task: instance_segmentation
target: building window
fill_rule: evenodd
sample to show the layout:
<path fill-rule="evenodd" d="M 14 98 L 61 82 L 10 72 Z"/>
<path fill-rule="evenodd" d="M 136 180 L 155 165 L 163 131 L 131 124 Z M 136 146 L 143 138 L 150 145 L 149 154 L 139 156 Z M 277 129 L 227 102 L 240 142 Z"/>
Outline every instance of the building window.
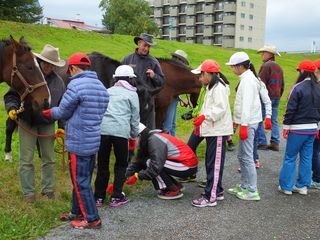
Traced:
<path fill-rule="evenodd" d="M 179 34 L 186 34 L 186 26 L 180 26 L 179 29 Z"/>
<path fill-rule="evenodd" d="M 180 42 L 185 42 L 186 41 L 186 37 L 182 36 L 183 37 L 179 37 L 176 39 Z"/>
<path fill-rule="evenodd" d="M 196 10 L 197 12 L 204 11 L 204 5 L 206 4 L 202 3 L 197 3 L 196 6 Z"/>
<path fill-rule="evenodd" d="M 253 30 L 253 26 L 249 26 L 248 30 L 249 28 L 249 31 L 251 31 Z"/>
<path fill-rule="evenodd" d="M 245 7 L 246 6 L 246 2 L 244 1 L 242 1 L 241 4 L 242 7 Z"/>
<path fill-rule="evenodd" d="M 240 29 L 243 30 L 244 30 L 244 25 L 240 25 Z"/>
<path fill-rule="evenodd" d="M 245 19 L 243 18 L 245 18 L 245 13 L 241 13 L 241 18 Z"/>
<path fill-rule="evenodd" d="M 218 21 L 223 21 L 223 13 L 218 13 L 217 15 L 216 13 L 215 20 Z"/>
<path fill-rule="evenodd" d="M 253 20 L 253 15 L 251 13 L 249 16 L 250 21 L 251 20 Z"/>
<path fill-rule="evenodd" d="M 185 13 L 186 11 L 186 6 L 188 5 L 184 4 L 182 5 L 180 5 L 179 8 L 179 13 Z"/>
<path fill-rule="evenodd" d="M 254 3 L 250 3 L 250 8 L 254 8 Z"/>
<path fill-rule="evenodd" d="M 186 23 L 186 15 L 181 15 L 183 16 L 179 16 L 179 23 Z"/>
<path fill-rule="evenodd" d="M 214 39 L 214 44 L 222 44 L 222 36 L 215 36 Z"/>
<path fill-rule="evenodd" d="M 216 25 L 215 28 L 215 32 L 217 33 L 221 33 L 222 31 L 222 26 L 224 25 Z"/>
<path fill-rule="evenodd" d="M 223 10 L 224 8 L 224 3 L 222 2 L 218 2 L 217 9 L 218 10 Z"/>
<path fill-rule="evenodd" d="M 196 17 L 196 22 L 204 22 L 204 14 L 197 14 Z"/>
<path fill-rule="evenodd" d="M 244 37 L 242 36 L 240 36 L 239 39 L 242 43 L 244 41 Z"/>
<path fill-rule="evenodd" d="M 170 18 L 171 17 L 163 17 L 163 24 L 169 24 Z"/>
<path fill-rule="evenodd" d="M 196 40 L 196 43 L 202 44 L 203 42 L 203 37 L 201 36 L 197 36 L 195 40 Z"/>
<path fill-rule="evenodd" d="M 196 33 L 203 33 L 204 30 L 203 25 L 197 25 L 196 28 Z"/>
<path fill-rule="evenodd" d="M 164 6 L 163 9 L 163 14 L 169 14 L 170 8 L 170 6 Z"/>
<path fill-rule="evenodd" d="M 252 42 L 252 37 L 248 37 L 248 42 L 252 43 L 250 42 Z"/>
<path fill-rule="evenodd" d="M 162 35 L 169 35 L 169 27 L 163 27 L 162 31 Z"/>

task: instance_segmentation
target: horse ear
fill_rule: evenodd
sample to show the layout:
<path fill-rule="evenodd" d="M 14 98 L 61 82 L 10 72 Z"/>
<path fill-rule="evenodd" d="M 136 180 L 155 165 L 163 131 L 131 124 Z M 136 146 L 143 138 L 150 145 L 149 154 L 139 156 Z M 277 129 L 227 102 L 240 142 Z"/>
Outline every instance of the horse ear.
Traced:
<path fill-rule="evenodd" d="M 19 44 L 12 36 L 11 34 L 10 36 L 10 40 L 12 44 L 14 51 L 16 51 L 18 49 L 19 45 Z"/>
<path fill-rule="evenodd" d="M 19 43 L 22 45 L 26 44 L 25 45 L 28 43 L 26 42 L 24 36 L 21 36 L 19 40 Z"/>

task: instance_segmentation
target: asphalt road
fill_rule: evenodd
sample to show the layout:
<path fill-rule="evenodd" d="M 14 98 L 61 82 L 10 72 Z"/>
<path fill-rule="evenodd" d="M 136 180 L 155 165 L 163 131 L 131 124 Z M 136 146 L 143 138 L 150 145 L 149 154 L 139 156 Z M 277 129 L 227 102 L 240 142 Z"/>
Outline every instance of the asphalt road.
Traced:
<path fill-rule="evenodd" d="M 284 150 L 284 143 L 282 143 L 279 152 L 267 151 L 259 151 L 262 168 L 258 169 L 258 184 L 261 200 L 257 202 L 238 200 L 235 196 L 225 193 L 225 200 L 219 202 L 216 207 L 198 208 L 191 206 L 191 199 L 201 193 L 202 189 L 198 187 L 196 183 L 186 183 L 183 199 L 177 200 L 161 200 L 156 197 L 156 193 L 151 186 L 147 188 L 137 195 L 129 196 L 130 203 L 116 208 L 104 207 L 98 209 L 103 222 L 102 228 L 98 230 L 80 230 L 72 229 L 68 223 L 53 230 L 43 239 L 52 239 L 56 240 L 69 239 L 159 239 L 253 239 L 311 239 L 320 240 L 320 190 L 309 190 L 307 197 L 297 194 L 290 196 L 283 195 L 277 191 L 279 171 L 283 160 Z M 238 162 L 236 157 L 237 149 L 233 152 L 227 152 L 223 182 L 225 190 L 239 182 L 241 175 L 237 172 Z M 202 166 L 198 175 L 199 180 L 204 176 L 204 167 Z"/>

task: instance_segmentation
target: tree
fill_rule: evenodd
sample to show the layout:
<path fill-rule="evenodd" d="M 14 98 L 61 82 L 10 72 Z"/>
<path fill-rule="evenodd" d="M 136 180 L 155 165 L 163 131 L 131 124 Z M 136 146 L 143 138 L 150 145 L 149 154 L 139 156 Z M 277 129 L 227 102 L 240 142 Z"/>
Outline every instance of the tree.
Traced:
<path fill-rule="evenodd" d="M 37 0 L 0 0 L 0 19 L 3 20 L 14 21 L 19 22 L 30 23 L 34 23 L 38 21 L 42 18 L 42 6 L 41 8 Z"/>
<path fill-rule="evenodd" d="M 105 27 L 113 33 L 121 34 L 134 35 L 138 35 L 143 32 L 156 35 L 159 33 L 158 27 L 154 20 L 150 18 L 151 13 L 151 9 L 148 3 L 144 0 L 101 0 L 99 7 L 105 11 L 102 22 Z"/>

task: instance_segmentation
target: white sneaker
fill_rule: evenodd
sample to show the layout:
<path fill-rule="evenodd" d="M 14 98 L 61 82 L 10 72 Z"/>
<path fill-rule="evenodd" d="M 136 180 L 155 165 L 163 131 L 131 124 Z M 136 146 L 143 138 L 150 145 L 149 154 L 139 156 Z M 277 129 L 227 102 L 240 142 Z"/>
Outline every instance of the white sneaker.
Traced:
<path fill-rule="evenodd" d="M 292 192 L 287 190 L 282 189 L 281 186 L 278 186 L 278 190 L 283 193 L 287 195 L 292 195 Z"/>
<path fill-rule="evenodd" d="M 12 161 L 12 156 L 11 152 L 6 152 L 5 155 L 5 161 L 13 162 Z"/>
<path fill-rule="evenodd" d="M 302 195 L 307 195 L 307 187 L 303 187 L 299 188 L 295 186 L 293 188 L 293 192 L 298 193 Z"/>

